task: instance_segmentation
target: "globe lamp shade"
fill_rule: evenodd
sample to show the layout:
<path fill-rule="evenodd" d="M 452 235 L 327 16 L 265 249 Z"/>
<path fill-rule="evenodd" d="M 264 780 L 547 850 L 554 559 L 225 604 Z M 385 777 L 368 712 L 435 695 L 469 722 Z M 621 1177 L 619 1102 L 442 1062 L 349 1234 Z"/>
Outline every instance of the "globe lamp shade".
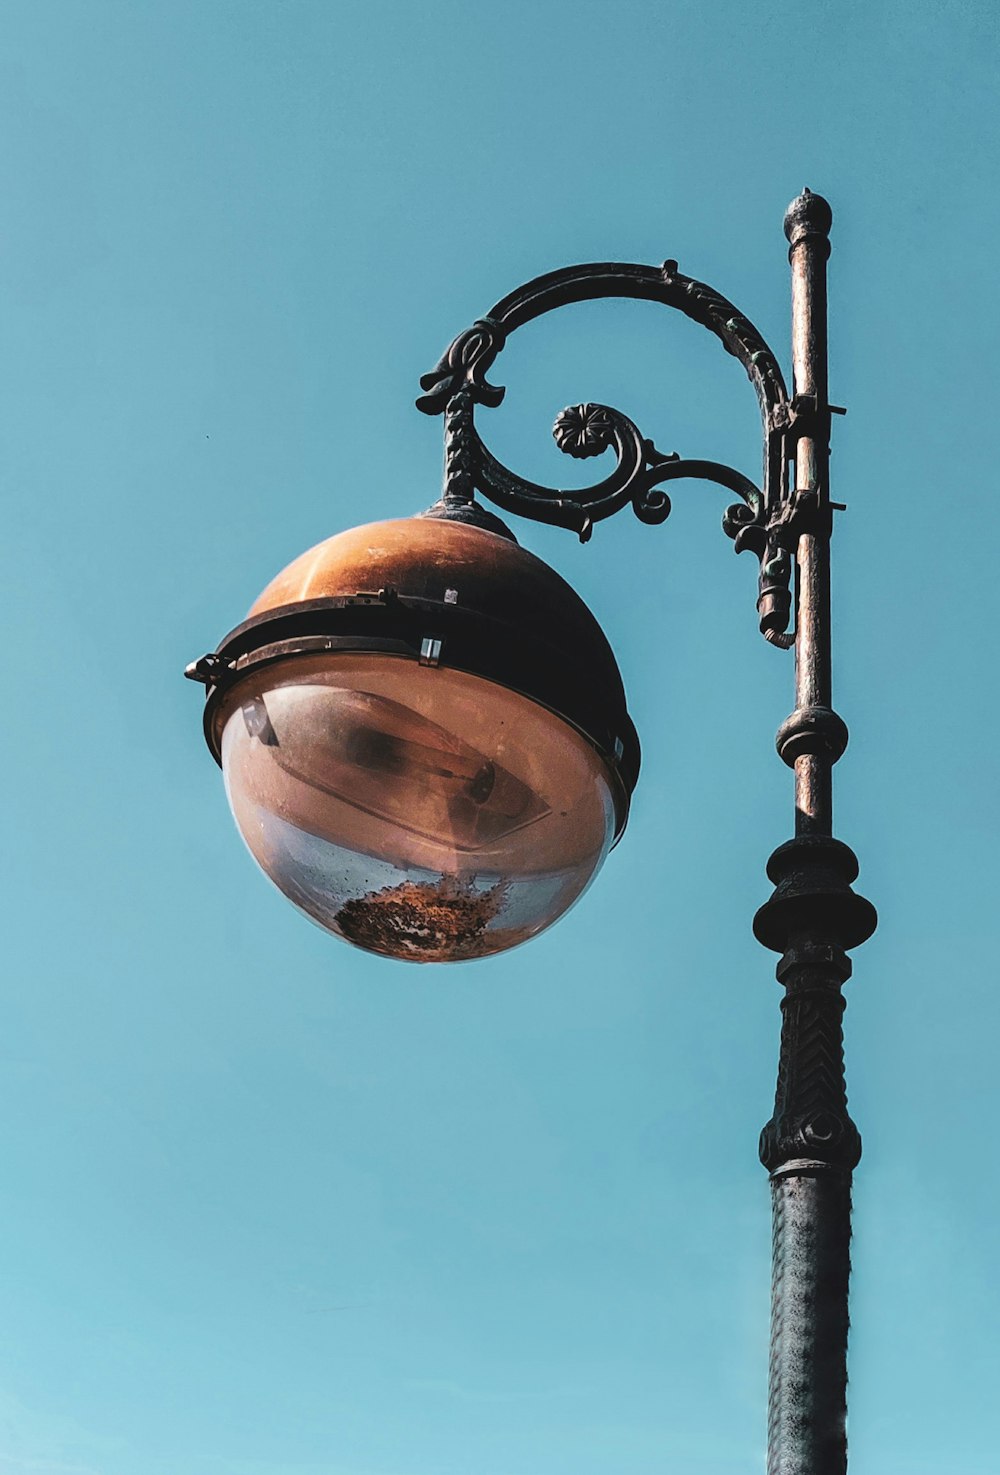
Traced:
<path fill-rule="evenodd" d="M 244 623 L 188 672 L 207 685 L 205 737 L 222 767 L 230 806 L 243 839 L 260 867 L 292 902 L 323 928 L 367 950 L 395 958 L 426 962 L 459 961 L 500 953 L 542 932 L 580 898 L 623 829 L 638 767 L 638 747 L 613 654 L 589 609 L 553 570 L 518 545 L 497 520 L 484 526 L 426 516 L 373 524 L 335 536 L 295 560 L 263 592 Z"/>

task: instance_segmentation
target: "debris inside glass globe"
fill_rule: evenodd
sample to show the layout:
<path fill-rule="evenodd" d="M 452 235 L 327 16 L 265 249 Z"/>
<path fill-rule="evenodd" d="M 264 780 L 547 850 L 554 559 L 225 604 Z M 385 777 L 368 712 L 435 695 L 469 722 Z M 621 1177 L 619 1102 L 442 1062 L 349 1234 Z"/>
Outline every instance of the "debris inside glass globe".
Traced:
<path fill-rule="evenodd" d="M 336 916 L 336 926 L 345 938 L 366 949 L 397 956 L 405 954 L 423 961 L 470 959 L 495 951 L 495 942 L 486 942 L 486 929 L 500 911 L 507 889 L 501 882 L 486 892 L 445 877 L 439 883 L 404 883 L 379 890 L 347 903 Z"/>

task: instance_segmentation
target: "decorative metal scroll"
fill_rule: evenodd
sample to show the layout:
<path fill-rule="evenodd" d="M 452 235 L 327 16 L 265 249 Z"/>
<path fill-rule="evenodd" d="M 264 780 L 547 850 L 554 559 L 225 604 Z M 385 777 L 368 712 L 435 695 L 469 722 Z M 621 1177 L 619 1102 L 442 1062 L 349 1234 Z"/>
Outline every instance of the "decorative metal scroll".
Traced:
<path fill-rule="evenodd" d="M 794 418 L 778 362 L 753 324 L 715 290 L 678 272 L 675 260 L 658 267 L 609 263 L 577 266 L 547 274 L 517 289 L 453 341 L 433 371 L 422 376 L 417 407 L 429 415 L 446 413 L 445 481 L 442 506 L 454 513 L 471 503 L 476 490 L 504 510 L 576 531 L 583 541 L 590 537 L 594 524 L 629 505 L 644 523 L 662 523 L 670 513 L 670 499 L 662 487 L 669 481 L 691 478 L 713 481 L 743 499 L 726 511 L 722 525 L 740 552 L 749 547 L 761 562 L 759 609 L 761 630 L 772 643 L 789 646 L 791 567 L 788 506 L 788 432 Z M 561 450 L 581 460 L 614 448 L 618 463 L 607 478 L 585 489 L 565 490 L 544 487 L 517 476 L 494 457 L 479 436 L 474 423 L 474 405 L 499 406 L 506 391 L 486 378 L 512 330 L 559 306 L 607 297 L 651 300 L 679 310 L 714 333 L 745 368 L 761 407 L 764 443 L 763 489 L 729 466 L 660 453 L 625 414 L 604 405 L 586 404 L 565 409 L 556 419 L 553 434 Z"/>

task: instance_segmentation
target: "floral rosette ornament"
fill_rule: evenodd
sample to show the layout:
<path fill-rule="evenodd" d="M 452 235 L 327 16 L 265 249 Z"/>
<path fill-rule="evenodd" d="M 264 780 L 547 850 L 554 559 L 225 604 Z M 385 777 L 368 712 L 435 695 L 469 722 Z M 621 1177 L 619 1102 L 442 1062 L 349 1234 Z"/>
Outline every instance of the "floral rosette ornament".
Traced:
<path fill-rule="evenodd" d="M 605 407 L 589 403 L 564 409 L 557 417 L 553 427 L 553 436 L 560 450 L 578 459 L 585 459 L 603 453 L 610 444 L 613 432 L 612 421 Z"/>

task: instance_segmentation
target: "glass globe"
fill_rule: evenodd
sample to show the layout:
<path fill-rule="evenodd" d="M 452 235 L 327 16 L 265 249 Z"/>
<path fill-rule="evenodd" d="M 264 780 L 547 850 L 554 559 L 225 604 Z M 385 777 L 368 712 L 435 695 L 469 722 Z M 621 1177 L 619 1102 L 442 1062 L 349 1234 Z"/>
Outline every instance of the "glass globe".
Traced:
<path fill-rule="evenodd" d="M 278 888 L 318 925 L 371 952 L 426 963 L 467 960 L 505 951 L 545 930 L 579 898 L 601 866 L 615 835 L 615 809 L 611 778 L 598 751 L 563 718 L 512 690 L 456 669 L 423 667 L 413 660 L 378 653 L 286 658 L 238 681 L 223 698 L 221 756 L 228 798 L 240 832 L 255 859 Z"/>

